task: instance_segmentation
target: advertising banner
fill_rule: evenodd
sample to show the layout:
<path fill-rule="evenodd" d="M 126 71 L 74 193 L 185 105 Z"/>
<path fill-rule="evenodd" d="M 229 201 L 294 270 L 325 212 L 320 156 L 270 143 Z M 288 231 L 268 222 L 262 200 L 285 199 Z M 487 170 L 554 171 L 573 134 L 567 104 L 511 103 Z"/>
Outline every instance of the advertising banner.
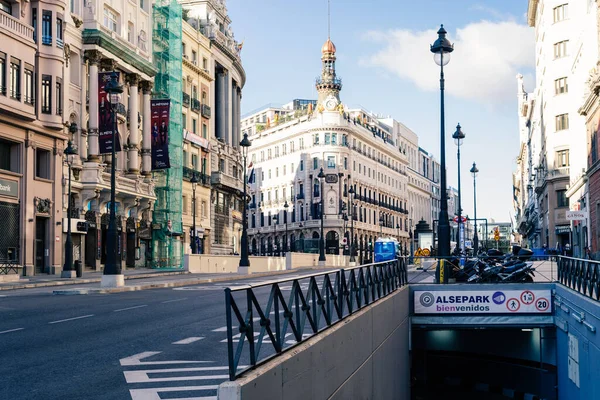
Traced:
<path fill-rule="evenodd" d="M 106 85 L 111 79 L 112 72 L 100 72 L 98 75 L 98 106 L 99 118 L 98 122 L 99 140 L 99 153 L 102 154 L 112 153 L 113 143 L 113 138 L 112 136 L 115 123 L 113 117 L 116 118 L 111 109 L 110 99 L 105 90 Z M 119 135 L 117 131 L 115 134 L 115 152 L 121 152 Z M 116 72 L 118 80 L 119 74 L 120 73 Z"/>
<path fill-rule="evenodd" d="M 567 220 L 572 221 L 582 221 L 588 219 L 588 213 L 587 211 L 569 210 L 571 211 L 566 211 L 565 216 Z"/>
<path fill-rule="evenodd" d="M 168 150 L 169 136 L 169 124 L 170 100 L 167 99 L 163 100 L 158 99 L 154 100 L 151 100 L 151 122 L 152 126 L 151 135 L 151 150 L 152 170 L 166 169 L 170 167 L 170 163 Z"/>
<path fill-rule="evenodd" d="M 484 290 L 480 291 L 414 291 L 414 314 L 525 314 L 545 314 L 552 313 L 551 290 Z"/>

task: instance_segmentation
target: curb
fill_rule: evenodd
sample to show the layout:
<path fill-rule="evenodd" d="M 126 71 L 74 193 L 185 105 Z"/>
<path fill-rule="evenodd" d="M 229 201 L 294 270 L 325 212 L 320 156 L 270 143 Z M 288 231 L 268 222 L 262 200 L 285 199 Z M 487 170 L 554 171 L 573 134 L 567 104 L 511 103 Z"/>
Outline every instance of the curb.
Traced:
<path fill-rule="evenodd" d="M 75 278 L 62 281 L 52 281 L 46 282 L 21 284 L 8 286 L 0 286 L 0 291 L 7 290 L 12 290 L 36 288 L 69 285 L 75 285 L 101 282 L 101 278 L 89 278 L 87 279 Z M 173 271 L 169 272 L 165 272 L 147 273 L 125 276 L 125 280 L 141 279 L 164 276 L 180 275 L 189 274 L 189 271 Z"/>
<path fill-rule="evenodd" d="M 246 275 L 227 276 L 212 278 L 197 278 L 185 280 L 169 282 L 159 282 L 140 285 L 119 287 L 115 288 L 101 288 L 79 289 L 70 289 L 54 290 L 53 295 L 76 295 L 99 294 L 106 294 L 163 288 L 177 287 L 211 283 L 215 283 L 242 280 L 258 278 L 258 277 L 284 275 L 299 271 L 314 269 L 314 267 L 303 267 L 298 269 L 280 271 L 264 272 Z"/>

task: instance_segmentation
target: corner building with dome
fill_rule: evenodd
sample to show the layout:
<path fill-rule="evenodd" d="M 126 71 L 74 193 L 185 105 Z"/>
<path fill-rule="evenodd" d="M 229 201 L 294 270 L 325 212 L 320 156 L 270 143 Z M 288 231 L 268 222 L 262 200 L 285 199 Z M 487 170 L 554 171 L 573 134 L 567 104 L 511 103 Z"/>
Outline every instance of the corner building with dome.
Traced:
<path fill-rule="evenodd" d="M 409 158 L 411 148 L 418 148 L 415 134 L 396 120 L 379 116 L 359 108 L 350 108 L 341 101 L 342 80 L 336 76 L 336 47 L 329 38 L 322 47 L 322 68 L 320 76 L 316 80 L 317 100 L 296 99 L 282 106 L 267 106 L 241 117 L 242 134 L 247 134 L 252 143 L 249 149 L 248 174 L 251 200 L 248 209 L 249 250 L 251 255 L 283 256 L 285 251 L 318 253 L 321 221 L 321 200 L 323 200 L 323 218 L 326 254 L 350 255 L 351 228 L 353 221 L 356 261 L 360 263 L 373 262 L 373 245 L 379 236 L 397 238 L 405 251 L 409 246 L 409 229 L 422 217 L 430 222 L 431 207 L 421 215 L 410 215 L 409 192 L 409 175 L 414 172 L 410 167 Z M 322 186 L 318 176 L 323 171 Z M 420 165 L 416 158 L 413 165 Z M 431 196 L 425 202 L 431 203 Z"/>

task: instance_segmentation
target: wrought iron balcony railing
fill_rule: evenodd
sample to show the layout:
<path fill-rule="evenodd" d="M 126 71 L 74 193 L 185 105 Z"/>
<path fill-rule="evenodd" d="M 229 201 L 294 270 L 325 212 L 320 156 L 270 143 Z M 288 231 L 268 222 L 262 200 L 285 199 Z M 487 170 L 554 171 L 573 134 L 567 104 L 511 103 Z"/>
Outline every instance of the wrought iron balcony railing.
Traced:
<path fill-rule="evenodd" d="M 211 107 L 205 104 L 202 104 L 201 107 L 201 113 L 202 117 L 207 118 L 211 118 Z"/>
<path fill-rule="evenodd" d="M 188 93 L 183 92 L 182 97 L 183 106 L 188 107 L 190 106 L 190 97 Z"/>
<path fill-rule="evenodd" d="M 192 98 L 191 101 L 191 110 L 196 112 L 200 112 L 201 108 L 201 104 L 199 100 L 195 98 Z"/>

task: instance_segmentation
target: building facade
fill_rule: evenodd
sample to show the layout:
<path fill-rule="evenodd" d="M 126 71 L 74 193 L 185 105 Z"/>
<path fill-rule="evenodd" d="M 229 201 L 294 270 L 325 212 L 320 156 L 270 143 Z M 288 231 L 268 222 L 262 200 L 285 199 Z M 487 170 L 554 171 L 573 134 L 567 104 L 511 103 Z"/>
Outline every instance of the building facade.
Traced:
<path fill-rule="evenodd" d="M 63 200 L 62 193 L 62 152 L 66 146 L 67 130 L 64 123 L 68 114 L 64 103 L 65 66 L 64 19 L 68 9 L 66 2 L 13 1 L 0 4 L 0 150 L 0 218 L 3 222 L 3 234 L 0 240 L 0 264 L 17 264 L 24 267 L 23 274 L 28 275 L 61 272 L 63 239 L 61 232 Z"/>
<path fill-rule="evenodd" d="M 577 2 L 571 1 L 530 0 L 528 4 L 528 24 L 535 29 L 536 47 L 536 89 L 531 93 L 526 93 L 519 75 L 519 109 L 521 137 L 521 145 L 517 175 L 513 178 L 518 219 L 519 232 L 531 247 L 552 247 L 570 245 L 580 254 L 585 246 L 587 227 L 583 225 L 577 226 L 576 238 L 571 223 L 566 217 L 566 212 L 579 206 L 585 197 L 586 144 L 586 132 L 585 119 L 579 112 L 589 70 L 597 63 L 598 55 L 596 13 L 596 5 L 594 1 Z"/>
<path fill-rule="evenodd" d="M 250 250 L 251 254 L 280 255 L 285 251 L 318 252 L 321 235 L 321 215 L 323 219 L 325 248 L 327 254 L 349 254 L 349 245 L 354 241 L 359 263 L 373 260 L 373 245 L 378 236 L 397 237 L 405 249 L 408 242 L 407 156 L 400 143 L 400 136 L 395 127 L 381 122 L 377 116 L 361 109 L 350 109 L 342 103 L 339 96 L 342 84 L 335 71 L 336 49 L 329 39 L 322 48 L 322 72 L 315 84 L 319 95 L 317 100 L 295 100 L 282 107 L 268 106 L 245 117 L 242 122 L 242 129 L 251 139 L 250 155 L 251 163 L 249 183 L 251 196 L 248 218 Z"/>
<path fill-rule="evenodd" d="M 151 266 L 152 254 L 152 209 L 156 199 L 151 172 L 151 145 L 150 102 L 156 68 L 152 62 L 152 6 L 150 2 L 130 3 L 115 3 L 99 1 L 86 3 L 70 2 L 72 27 L 68 28 L 70 57 L 68 68 L 70 80 L 69 87 L 68 122 L 74 126 L 72 140 L 78 151 L 79 159 L 73 163 L 73 192 L 69 201 L 72 219 L 87 222 L 87 231 L 74 236 L 74 260 L 82 262 L 86 268 L 99 270 L 104 263 L 109 215 L 111 154 L 102 154 L 99 136 L 101 108 L 108 106 L 108 98 L 101 98 L 104 73 L 117 72 L 124 90 L 117 108 L 117 121 L 121 151 L 117 153 L 116 172 L 116 200 L 119 260 L 123 267 Z"/>
<path fill-rule="evenodd" d="M 242 89 L 245 83 L 246 75 L 241 63 L 240 53 L 242 45 L 235 40 L 224 0 L 182 0 L 181 3 L 187 12 L 189 24 L 210 40 L 211 57 L 206 62 L 206 69 L 213 80 L 207 95 L 214 107 L 204 109 L 204 118 L 208 123 L 210 156 L 205 171 L 210 171 L 211 192 L 210 197 L 210 242 L 209 247 L 212 254 L 239 254 L 242 224 L 243 194 L 243 162 L 240 151 L 240 142 L 242 138 L 240 125 Z M 204 70 L 204 59 L 202 59 L 202 70 Z M 194 57 L 190 52 L 189 57 Z"/>
<path fill-rule="evenodd" d="M 213 132 L 210 128 L 211 111 L 214 103 L 211 96 L 211 87 L 214 83 L 214 76 L 211 72 L 210 67 L 212 60 L 210 39 L 199 31 L 194 20 L 189 23 L 184 19 L 182 26 L 183 102 L 182 118 L 183 122 L 183 187 L 182 204 L 183 212 L 184 252 L 191 253 L 191 243 L 196 237 L 196 248 L 197 254 L 211 254 L 211 217 L 210 213 L 211 195 L 210 181 L 211 173 L 210 150 L 210 140 Z M 194 186 L 191 182 L 192 176 L 197 182 Z M 194 225 L 196 229 L 194 236 L 193 229 Z M 188 10 L 183 14 L 189 14 Z"/>

